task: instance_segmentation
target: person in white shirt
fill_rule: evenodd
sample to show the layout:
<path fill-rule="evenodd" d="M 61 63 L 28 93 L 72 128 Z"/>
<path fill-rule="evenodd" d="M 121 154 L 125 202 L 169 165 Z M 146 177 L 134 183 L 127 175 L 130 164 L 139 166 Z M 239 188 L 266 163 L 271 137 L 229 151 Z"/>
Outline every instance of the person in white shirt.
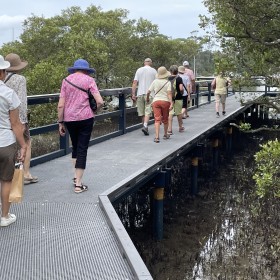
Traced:
<path fill-rule="evenodd" d="M 0 55 L 0 172 L 1 194 L 1 207 L 2 209 L 0 227 L 8 226 L 16 221 L 16 215 L 9 213 L 11 203 L 9 202 L 9 198 L 15 166 L 16 157 L 18 161 L 24 162 L 27 148 L 23 135 L 23 127 L 19 118 L 19 109 L 20 101 L 15 91 L 6 86 L 3 81 L 6 79 L 6 69 L 10 67 L 10 63 L 4 60 L 3 56 Z M 20 147 L 19 154 L 18 153 L 18 149 L 17 142 Z"/>
<path fill-rule="evenodd" d="M 144 60 L 144 66 L 137 69 L 133 82 L 132 87 L 132 99 L 133 101 L 137 101 L 137 108 L 138 116 L 142 117 L 142 121 L 143 125 L 142 131 L 145 135 L 149 135 L 148 126 L 148 124 L 152 110 L 151 104 L 153 100 L 151 95 L 148 103 L 146 100 L 146 95 L 150 86 L 155 79 L 156 77 L 157 71 L 153 68 L 151 67 L 152 63 L 152 61 L 149 57 Z M 136 89 L 138 85 L 137 94 L 137 98 L 136 95 Z"/>

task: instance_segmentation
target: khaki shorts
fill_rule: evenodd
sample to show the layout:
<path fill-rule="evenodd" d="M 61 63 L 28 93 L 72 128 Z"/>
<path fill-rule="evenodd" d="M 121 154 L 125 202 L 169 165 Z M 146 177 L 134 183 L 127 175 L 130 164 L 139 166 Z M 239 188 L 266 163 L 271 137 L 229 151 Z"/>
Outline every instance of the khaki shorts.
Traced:
<path fill-rule="evenodd" d="M 169 112 L 170 115 L 174 115 L 177 116 L 181 114 L 182 114 L 182 110 L 183 100 L 175 100 L 173 105 L 173 109 Z"/>
<path fill-rule="evenodd" d="M 146 101 L 146 95 L 139 95 L 141 96 L 137 96 L 137 108 L 138 116 L 144 116 L 148 115 L 150 116 L 152 112 L 152 108 L 151 104 L 153 100 L 153 99 L 150 95 L 149 102 L 148 104 Z"/>
<path fill-rule="evenodd" d="M 0 180 L 7 181 L 11 181 L 13 177 L 15 166 L 16 159 L 17 153 L 17 144 L 15 143 L 5 147 L 0 147 Z"/>
<path fill-rule="evenodd" d="M 226 101 L 226 94 L 215 94 L 215 102 L 221 102 L 223 105 Z"/>

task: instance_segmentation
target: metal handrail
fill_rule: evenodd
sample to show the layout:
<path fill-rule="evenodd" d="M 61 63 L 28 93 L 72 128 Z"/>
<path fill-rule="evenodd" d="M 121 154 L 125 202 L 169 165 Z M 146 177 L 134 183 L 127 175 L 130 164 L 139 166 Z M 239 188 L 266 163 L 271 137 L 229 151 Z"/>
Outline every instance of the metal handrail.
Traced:
<path fill-rule="evenodd" d="M 101 121 L 113 117 L 119 117 L 118 130 L 96 138 L 91 139 L 89 144 L 90 146 L 96 144 L 114 137 L 116 137 L 140 128 L 142 124 L 139 117 L 139 123 L 127 127 L 126 124 L 127 114 L 138 111 L 136 107 L 126 108 L 126 99 L 131 93 L 132 87 L 128 87 L 126 88 L 121 88 L 100 90 L 101 96 L 117 96 L 119 100 L 118 109 L 111 112 L 106 112 L 96 115 L 95 121 Z M 71 153 L 71 147 L 69 141 L 69 135 L 67 131 L 64 137 L 60 136 L 59 143 L 59 150 L 31 159 L 31 166 L 33 166 L 65 155 Z M 211 81 L 208 82 L 206 91 L 201 90 L 200 84 L 206 81 L 196 81 L 196 92 L 191 97 L 191 102 L 189 110 L 191 110 L 208 103 L 212 102 L 211 97 L 214 93 L 211 89 Z M 59 99 L 59 93 L 52 93 L 54 94 L 33 95 L 27 97 L 28 105 L 34 105 L 52 103 L 57 103 Z M 33 136 L 54 131 L 58 131 L 58 124 L 56 123 L 30 129 L 30 135 Z M 201 96 L 208 96 L 207 102 L 201 103 Z M 150 123 L 153 123 L 153 118 L 151 118 Z"/>

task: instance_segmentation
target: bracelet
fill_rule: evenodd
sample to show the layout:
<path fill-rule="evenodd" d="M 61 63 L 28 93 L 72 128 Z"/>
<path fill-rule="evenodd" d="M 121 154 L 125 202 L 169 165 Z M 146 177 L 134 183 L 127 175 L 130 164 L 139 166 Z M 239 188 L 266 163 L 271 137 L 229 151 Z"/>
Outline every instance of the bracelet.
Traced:
<path fill-rule="evenodd" d="M 63 121 L 58 121 L 59 124 L 63 124 L 65 122 Z"/>

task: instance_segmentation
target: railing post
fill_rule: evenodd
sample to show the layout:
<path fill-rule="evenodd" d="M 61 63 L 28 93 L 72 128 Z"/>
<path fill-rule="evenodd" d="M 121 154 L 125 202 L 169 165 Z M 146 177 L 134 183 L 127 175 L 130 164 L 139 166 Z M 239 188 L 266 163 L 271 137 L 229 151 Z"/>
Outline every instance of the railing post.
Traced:
<path fill-rule="evenodd" d="M 125 95 L 122 93 L 120 93 L 119 96 L 119 109 L 121 112 L 121 113 L 119 117 L 119 130 L 123 132 L 121 133 L 124 134 L 126 133 L 126 110 Z"/>
<path fill-rule="evenodd" d="M 199 92 L 200 88 L 199 83 L 196 83 L 196 87 L 195 92 L 196 90 L 195 94 L 196 92 L 196 106 L 198 109 L 199 105 Z"/>
<path fill-rule="evenodd" d="M 208 103 L 211 103 L 211 93 L 212 95 L 211 88 L 211 82 L 208 82 Z"/>
<path fill-rule="evenodd" d="M 60 136 L 60 149 L 63 150 L 64 150 L 64 154 L 66 155 L 66 154 L 70 153 L 69 142 L 69 132 L 66 130 L 65 136 Z"/>

